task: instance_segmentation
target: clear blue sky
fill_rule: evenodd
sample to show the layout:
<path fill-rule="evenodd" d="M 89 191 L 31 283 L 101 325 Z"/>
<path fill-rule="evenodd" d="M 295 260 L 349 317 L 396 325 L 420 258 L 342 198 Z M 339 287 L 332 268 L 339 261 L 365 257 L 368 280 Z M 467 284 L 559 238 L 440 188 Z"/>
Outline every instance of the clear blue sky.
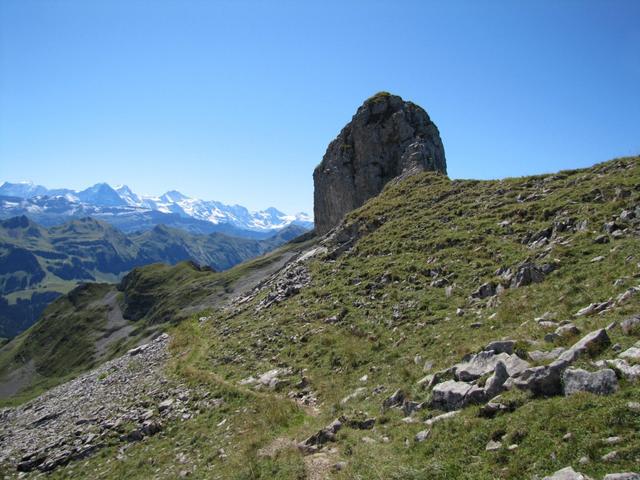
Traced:
<path fill-rule="evenodd" d="M 96 182 L 125 183 L 140 193 L 158 194 L 172 188 L 196 197 L 261 208 L 273 205 L 288 212 L 312 210 L 312 172 L 328 145 L 366 97 L 382 89 L 394 92 L 423 106 L 437 124 L 443 138 L 451 178 L 489 178 L 539 173 L 589 165 L 615 157 L 640 153 L 640 1 L 587 1 L 353 1 L 39 0 L 1 0 L 0 5 L 0 180 L 32 180 L 50 187 L 83 188 Z"/>

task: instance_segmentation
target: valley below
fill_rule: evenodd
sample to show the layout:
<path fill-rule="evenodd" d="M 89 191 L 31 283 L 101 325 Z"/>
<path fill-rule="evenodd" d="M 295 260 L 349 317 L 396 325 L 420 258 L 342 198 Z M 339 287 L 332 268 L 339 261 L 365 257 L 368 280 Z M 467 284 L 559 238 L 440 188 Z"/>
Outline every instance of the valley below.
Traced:
<path fill-rule="evenodd" d="M 216 270 L 225 270 L 245 260 L 261 255 L 306 232 L 302 226 L 290 225 L 263 239 L 234 237 L 221 233 L 195 234 L 162 225 L 158 225 L 147 231 L 126 234 L 107 223 L 87 217 L 47 228 L 41 226 L 24 216 L 0 221 L 0 329 L 0 337 L 14 337 L 35 323 L 45 309 L 53 300 L 82 283 L 91 282 L 119 282 L 126 273 L 136 267 L 156 263 L 174 264 L 189 260 Z"/>

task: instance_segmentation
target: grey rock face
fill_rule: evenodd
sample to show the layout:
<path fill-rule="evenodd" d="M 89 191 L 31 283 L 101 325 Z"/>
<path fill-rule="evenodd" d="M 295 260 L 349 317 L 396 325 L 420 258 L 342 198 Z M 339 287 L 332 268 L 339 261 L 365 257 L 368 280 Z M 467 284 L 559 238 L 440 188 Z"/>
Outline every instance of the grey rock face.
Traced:
<path fill-rule="evenodd" d="M 606 330 L 607 329 L 600 329 L 588 334 L 559 356 L 559 360 L 573 362 L 581 355 L 586 353 L 592 355 L 601 352 L 605 347 L 609 346 L 611 342 Z"/>
<path fill-rule="evenodd" d="M 516 288 L 526 286 L 535 283 L 542 282 L 545 276 L 543 272 L 535 265 L 531 263 L 525 263 L 519 267 L 514 277 L 511 282 L 511 288 Z"/>
<path fill-rule="evenodd" d="M 501 361 L 499 361 L 496 366 L 493 375 L 487 379 L 485 386 L 485 390 L 487 398 L 493 397 L 501 391 L 504 384 L 509 377 L 506 365 Z"/>
<path fill-rule="evenodd" d="M 540 351 L 536 350 L 528 352 L 528 355 L 531 360 L 535 362 L 541 362 L 554 360 L 566 350 L 562 347 L 557 347 L 552 350 L 548 351 Z"/>
<path fill-rule="evenodd" d="M 506 353 L 501 353 L 497 355 L 492 351 L 483 351 L 469 357 L 467 360 L 455 365 L 455 376 L 462 381 L 472 381 L 494 370 L 499 362 L 503 362 L 510 376 L 513 376 L 529 367 L 529 364 L 515 355 L 510 355 Z"/>
<path fill-rule="evenodd" d="M 489 282 L 482 285 L 475 291 L 471 295 L 472 298 L 482 299 L 490 297 L 495 295 L 497 290 L 497 286 L 494 282 Z"/>
<path fill-rule="evenodd" d="M 467 383 L 450 380 L 439 384 L 433 388 L 432 395 L 431 406 L 445 411 L 456 410 L 468 405 L 467 395 L 473 387 Z"/>
<path fill-rule="evenodd" d="M 496 354 L 505 353 L 510 355 L 513 354 L 514 349 L 516 342 L 513 340 L 500 340 L 496 341 L 492 341 L 485 347 L 484 351 L 491 351 Z"/>
<path fill-rule="evenodd" d="M 570 395 L 579 392 L 588 392 L 601 395 L 605 395 L 614 393 L 618 387 L 617 379 L 614 371 L 610 369 L 603 369 L 596 372 L 589 372 L 585 370 L 569 368 L 565 371 L 562 377 L 565 395 Z"/>
<path fill-rule="evenodd" d="M 298 448 L 305 454 L 311 454 L 316 452 L 321 447 L 328 442 L 332 442 L 336 441 L 336 434 L 342 427 L 342 422 L 337 419 L 327 426 L 298 444 Z"/>
<path fill-rule="evenodd" d="M 364 102 L 352 119 L 329 145 L 320 165 L 314 170 L 314 206 L 315 226 L 317 233 L 324 234 L 339 223 L 346 213 L 360 206 L 380 192 L 387 182 L 396 177 L 426 170 L 446 173 L 446 164 L 444 150 L 437 127 L 422 108 L 397 96 L 384 93 L 379 93 Z"/>
<path fill-rule="evenodd" d="M 605 480 L 640 480 L 640 474 L 633 472 L 625 472 L 621 473 L 613 473 L 605 475 L 606 476 L 602 479 Z"/>

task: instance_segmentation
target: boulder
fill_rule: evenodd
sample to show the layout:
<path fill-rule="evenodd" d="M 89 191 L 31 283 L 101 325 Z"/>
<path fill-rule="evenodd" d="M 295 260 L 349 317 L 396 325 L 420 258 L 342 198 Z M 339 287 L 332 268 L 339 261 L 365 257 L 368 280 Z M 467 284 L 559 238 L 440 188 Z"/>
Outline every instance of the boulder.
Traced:
<path fill-rule="evenodd" d="M 615 359 L 613 360 L 607 360 L 603 363 L 616 370 L 623 377 L 632 382 L 640 381 L 640 364 L 629 365 L 626 360 L 622 359 Z"/>
<path fill-rule="evenodd" d="M 514 349 L 516 342 L 513 340 L 500 340 L 496 341 L 492 341 L 485 347 L 484 351 L 491 351 L 496 354 L 505 353 L 510 355 L 513 354 Z"/>
<path fill-rule="evenodd" d="M 258 377 L 257 382 L 261 385 L 263 385 L 271 389 L 275 389 L 282 385 L 284 381 L 279 378 L 283 375 L 288 375 L 291 373 L 290 369 L 281 369 L 278 368 L 267 371 Z"/>
<path fill-rule="evenodd" d="M 620 325 L 622 330 L 626 335 L 630 335 L 636 333 L 640 333 L 640 315 L 636 315 L 622 321 Z"/>
<path fill-rule="evenodd" d="M 498 450 L 502 447 L 502 443 L 498 441 L 496 441 L 490 440 L 487 444 L 485 448 L 486 451 L 496 451 Z"/>
<path fill-rule="evenodd" d="M 389 408 L 398 406 L 402 405 L 405 399 L 405 395 L 402 390 L 398 389 L 390 396 L 386 398 L 383 402 L 383 408 Z"/>
<path fill-rule="evenodd" d="M 581 473 L 574 471 L 572 467 L 567 467 L 557 471 L 553 475 L 544 477 L 543 480 L 590 480 L 590 478 Z"/>
<path fill-rule="evenodd" d="M 585 370 L 569 368 L 563 373 L 562 380 L 564 393 L 566 396 L 579 392 L 588 392 L 601 395 L 606 395 L 614 393 L 618 387 L 617 379 L 614 371 L 610 369 L 603 369 L 596 372 L 589 372 Z"/>
<path fill-rule="evenodd" d="M 611 342 L 606 330 L 607 329 L 600 329 L 588 334 L 560 355 L 558 359 L 560 361 L 574 362 L 579 356 L 585 354 L 594 355 L 604 350 Z"/>
<path fill-rule="evenodd" d="M 426 426 L 431 426 L 435 424 L 436 423 L 452 418 L 457 415 L 460 411 L 451 411 L 446 413 L 438 415 L 432 418 L 425 421 Z"/>
<path fill-rule="evenodd" d="M 535 367 L 526 369 L 516 378 L 510 378 L 506 384 L 507 389 L 513 386 L 518 388 L 531 391 L 534 395 L 545 396 L 561 394 L 563 392 L 562 383 L 562 375 L 565 370 L 582 355 L 587 354 L 595 354 L 600 352 L 610 344 L 610 339 L 605 329 L 600 329 L 588 334 L 564 352 L 554 361 L 549 365 Z"/>
<path fill-rule="evenodd" d="M 575 316 L 579 317 L 580 316 L 587 316 L 602 312 L 612 307 L 613 303 L 612 299 L 604 302 L 598 302 L 592 303 L 576 312 Z"/>
<path fill-rule="evenodd" d="M 516 378 L 510 378 L 505 385 L 508 388 L 514 386 L 520 389 L 531 391 L 534 395 L 541 396 L 548 396 L 562 394 L 562 388 L 561 379 L 563 370 L 568 367 L 569 363 L 556 361 L 549 365 L 534 367 L 527 369 Z"/>
<path fill-rule="evenodd" d="M 503 390 L 503 386 L 506 381 L 509 377 L 506 365 L 500 360 L 496 365 L 493 375 L 487 379 L 484 390 L 487 398 L 492 398 Z"/>
<path fill-rule="evenodd" d="M 624 292 L 620 294 L 616 297 L 616 302 L 614 302 L 618 305 L 623 305 L 629 302 L 629 300 L 640 292 L 640 286 L 636 286 L 628 289 Z"/>
<path fill-rule="evenodd" d="M 558 347 L 548 351 L 539 351 L 537 350 L 528 352 L 528 355 L 531 360 L 535 362 L 542 362 L 554 360 L 560 356 L 566 349 L 562 347 Z"/>
<path fill-rule="evenodd" d="M 315 229 L 318 234 L 324 234 L 337 225 L 346 213 L 362 205 L 369 199 L 377 195 L 388 182 L 398 176 L 426 170 L 446 173 L 446 164 L 444 150 L 437 127 L 422 108 L 397 96 L 382 92 L 366 100 L 349 122 L 329 145 L 320 165 L 314 170 L 314 211 Z"/>
<path fill-rule="evenodd" d="M 372 429 L 375 424 L 376 419 L 371 417 L 357 418 L 348 418 L 343 416 L 339 418 L 339 421 L 348 427 L 354 429 L 365 430 Z"/>
<path fill-rule="evenodd" d="M 415 412 L 422 409 L 423 407 L 423 403 L 417 402 L 414 401 L 404 400 L 401 407 L 403 412 L 406 416 L 410 416 Z"/>
<path fill-rule="evenodd" d="M 464 406 L 471 404 L 477 404 L 485 402 L 487 398 L 487 395 L 485 389 L 476 385 L 472 385 L 468 391 L 465 397 L 464 402 Z"/>
<path fill-rule="evenodd" d="M 472 388 L 470 384 L 453 380 L 449 380 L 439 384 L 435 385 L 432 391 L 431 407 L 440 409 L 446 411 L 457 410 L 466 405 L 466 396 L 470 389 Z"/>
<path fill-rule="evenodd" d="M 430 435 L 430 430 L 422 430 L 415 435 L 415 441 L 418 443 L 425 441 Z"/>
<path fill-rule="evenodd" d="M 503 412 L 510 412 L 515 410 L 516 406 L 514 402 L 505 402 L 500 395 L 492 398 L 489 402 L 482 406 L 479 410 L 479 416 L 487 418 L 491 418 L 495 417 L 498 413 Z"/>
<path fill-rule="evenodd" d="M 640 361 L 640 347 L 638 347 L 634 346 L 622 352 L 617 356 L 620 358 L 627 359 L 636 361 Z"/>
<path fill-rule="evenodd" d="M 543 282 L 545 275 L 535 264 L 527 262 L 519 266 L 511 282 L 511 288 L 523 287 L 534 283 Z"/>
<path fill-rule="evenodd" d="M 496 291 L 497 285 L 493 282 L 489 282 L 482 285 L 475 291 L 471 294 L 471 298 L 484 299 L 496 295 Z"/>
<path fill-rule="evenodd" d="M 336 440 L 336 433 L 342 428 L 342 422 L 337 419 L 325 427 L 298 444 L 298 448 L 305 453 L 314 453 L 323 445 L 330 441 L 332 442 Z"/>
<path fill-rule="evenodd" d="M 633 472 L 625 472 L 621 473 L 614 473 L 608 474 L 604 476 L 603 480 L 640 480 L 640 474 Z"/>
<path fill-rule="evenodd" d="M 472 381 L 495 370 L 496 365 L 500 362 L 504 363 L 510 376 L 514 376 L 529 367 L 528 363 L 520 358 L 516 355 L 510 355 L 506 353 L 501 353 L 496 355 L 493 351 L 483 351 L 471 356 L 463 362 L 459 363 L 454 366 L 454 374 L 457 379 L 463 381 Z"/>
<path fill-rule="evenodd" d="M 558 327 L 555 331 L 556 334 L 561 337 L 569 337 L 577 335 L 581 333 L 580 329 L 573 324 L 569 323 Z"/>

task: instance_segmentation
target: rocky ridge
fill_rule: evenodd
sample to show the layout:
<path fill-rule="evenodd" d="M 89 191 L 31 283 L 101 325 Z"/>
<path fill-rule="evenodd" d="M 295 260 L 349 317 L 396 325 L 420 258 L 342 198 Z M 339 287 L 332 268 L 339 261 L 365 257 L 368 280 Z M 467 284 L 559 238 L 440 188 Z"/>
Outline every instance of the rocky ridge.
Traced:
<path fill-rule="evenodd" d="M 314 170 L 314 212 L 316 233 L 323 234 L 337 225 L 346 213 L 362 205 L 369 199 L 377 195 L 392 178 L 426 170 L 446 173 L 446 163 L 444 149 L 437 127 L 422 108 L 395 95 L 380 92 L 363 103 L 352 119 L 329 145 L 320 165 Z"/>

